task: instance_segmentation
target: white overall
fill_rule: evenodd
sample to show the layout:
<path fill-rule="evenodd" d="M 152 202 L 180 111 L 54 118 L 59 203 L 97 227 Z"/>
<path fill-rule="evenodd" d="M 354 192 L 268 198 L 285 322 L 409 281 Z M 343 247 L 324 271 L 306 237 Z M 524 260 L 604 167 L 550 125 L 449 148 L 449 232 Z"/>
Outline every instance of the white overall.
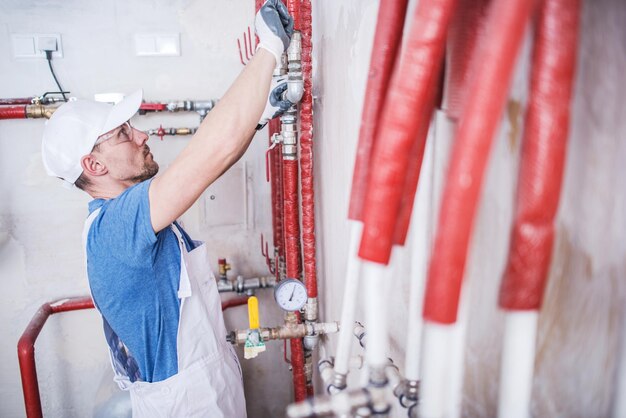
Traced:
<path fill-rule="evenodd" d="M 234 349 L 226 340 L 226 333 L 221 308 L 221 302 L 204 243 L 188 253 L 180 232 L 175 226 L 170 226 L 178 238 L 181 254 L 181 266 L 178 296 L 180 300 L 180 312 L 177 341 L 178 373 L 162 381 L 152 383 L 139 381 L 131 382 L 123 368 L 117 365 L 112 355 L 111 361 L 118 385 L 124 390 L 130 390 L 133 418 L 178 418 L 188 417 L 233 418 L 246 417 L 245 400 L 240 366 Z M 96 209 L 86 220 L 83 235 L 85 246 L 89 229 L 100 209 Z"/>

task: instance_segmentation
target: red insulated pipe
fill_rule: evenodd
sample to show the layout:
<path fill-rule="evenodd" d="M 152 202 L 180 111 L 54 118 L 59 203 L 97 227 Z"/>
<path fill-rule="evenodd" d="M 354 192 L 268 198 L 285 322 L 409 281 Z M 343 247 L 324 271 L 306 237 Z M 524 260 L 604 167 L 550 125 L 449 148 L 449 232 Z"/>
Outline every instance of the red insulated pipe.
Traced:
<path fill-rule="evenodd" d="M 370 165 L 372 151 L 376 134 L 376 130 L 384 102 L 385 96 L 391 77 L 392 71 L 401 42 L 408 0 L 381 0 L 379 7 L 377 24 L 372 49 L 365 97 L 363 107 L 360 131 L 352 180 L 352 185 L 348 218 L 354 220 L 363 220 L 363 204 Z"/>
<path fill-rule="evenodd" d="M 293 339 L 290 339 L 291 359 L 291 363 L 293 376 L 294 392 L 294 398 L 296 402 L 299 402 L 305 400 L 307 396 L 307 390 L 305 368 L 305 364 L 303 343 L 301 338 L 297 338 Z M 301 316 L 299 312 L 296 312 L 297 319 L 297 323 L 301 323 Z"/>
<path fill-rule="evenodd" d="M 448 52 L 448 61 L 446 79 L 445 97 L 446 115 L 454 120 L 458 120 L 462 111 L 464 98 L 467 91 L 467 83 L 470 78 L 469 72 L 471 59 L 477 56 L 475 52 L 478 45 L 480 37 L 484 34 L 486 17 L 489 4 L 491 0 L 459 0 L 458 6 L 452 19 L 449 33 Z"/>
<path fill-rule="evenodd" d="M 496 129 L 500 120 L 515 62 L 534 2 L 526 0 L 496 0 L 488 12 L 486 27 L 487 36 L 483 37 L 476 59 L 472 61 L 470 72 L 473 76 L 470 82 L 465 109 L 461 117 L 449 166 L 439 217 L 437 233 L 430 263 L 425 297 L 424 318 L 434 322 L 449 324 L 456 322 L 460 294 L 468 246 L 484 172 Z"/>
<path fill-rule="evenodd" d="M 27 418 L 42 418 L 43 415 L 36 368 L 35 355 L 35 344 L 36 340 L 48 318 L 57 313 L 95 308 L 92 299 L 88 296 L 83 296 L 45 303 L 38 310 L 29 323 L 18 342 L 17 348 L 19 365 L 20 369 L 26 414 Z M 222 310 L 237 306 L 247 304 L 248 297 L 241 297 L 222 302 Z"/>
<path fill-rule="evenodd" d="M 419 131 L 425 119 L 429 121 L 431 116 L 433 95 L 436 88 L 445 49 L 446 33 L 456 0 L 421 0 L 416 7 L 413 22 L 399 68 L 393 75 L 378 129 L 378 138 L 375 142 L 369 183 L 367 187 L 364 210 L 364 226 L 358 255 L 363 259 L 388 265 L 394 238 L 394 234 L 409 164 L 409 157 Z"/>
<path fill-rule="evenodd" d="M 286 0 L 286 5 L 290 14 L 294 20 L 294 30 L 300 30 L 302 25 L 301 14 L 301 4 L 307 0 Z"/>
<path fill-rule="evenodd" d="M 36 369 L 34 344 L 48 317 L 57 313 L 85 309 L 89 309 L 94 307 L 93 303 L 90 297 L 77 297 L 46 303 L 41 306 L 31 320 L 18 342 L 17 349 L 24 397 L 26 416 L 29 418 L 40 418 L 43 416 Z"/>
<path fill-rule="evenodd" d="M 311 60 L 312 50 L 311 5 L 310 0 L 303 0 L 300 8 L 302 43 L 302 67 L 304 82 L 304 92 L 301 103 L 300 114 L 301 118 L 300 155 L 302 215 L 302 237 L 304 278 L 308 297 L 313 298 L 318 297 L 316 270 L 316 247 L 315 224 L 314 183 L 313 132 L 312 75 L 312 64 Z"/>
<path fill-rule="evenodd" d="M 34 98 L 35 97 L 31 98 L 12 98 L 0 99 L 0 105 L 26 105 L 31 104 Z"/>
<path fill-rule="evenodd" d="M 276 148 L 269 150 L 269 162 L 270 178 L 271 200 L 272 223 L 273 241 L 273 245 L 276 250 L 279 250 L 281 242 L 278 220 L 280 216 L 280 206 L 282 206 L 282 202 L 278 196 L 278 184 L 279 177 L 277 161 L 280 157 L 280 154 L 277 155 Z M 272 146 L 272 136 L 280 130 L 280 122 L 276 119 L 271 119 L 268 125 L 269 141 L 269 145 Z"/>
<path fill-rule="evenodd" d="M 26 106 L 7 106 L 5 107 L 0 107 L 0 120 L 7 119 L 26 119 Z"/>
<path fill-rule="evenodd" d="M 541 304 L 551 258 L 554 235 L 554 222 L 559 202 L 565 161 L 570 114 L 570 107 L 575 71 L 577 38 L 580 4 L 579 0 L 544 0 L 540 10 L 535 34 L 530 97 L 526 118 L 517 194 L 517 205 L 508 260 L 500 291 L 499 303 L 502 308 L 513 310 L 538 310 Z"/>
<path fill-rule="evenodd" d="M 301 275 L 301 257 L 299 215 L 298 186 L 298 160 L 283 160 L 283 182 L 284 198 L 283 202 L 285 245 L 286 274 L 288 278 L 293 278 L 300 279 Z"/>

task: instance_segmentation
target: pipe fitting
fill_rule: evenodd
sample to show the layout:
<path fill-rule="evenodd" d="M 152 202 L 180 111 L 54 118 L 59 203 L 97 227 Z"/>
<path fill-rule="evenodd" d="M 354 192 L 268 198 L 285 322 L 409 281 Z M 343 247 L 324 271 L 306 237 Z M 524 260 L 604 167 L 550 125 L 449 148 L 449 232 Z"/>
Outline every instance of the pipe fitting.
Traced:
<path fill-rule="evenodd" d="M 339 326 L 337 322 L 304 324 L 302 323 L 289 323 L 286 317 L 285 325 L 272 328 L 259 328 L 259 333 L 264 341 L 271 340 L 279 340 L 301 338 L 309 336 L 333 333 L 338 332 Z M 244 329 L 232 331 L 228 339 L 235 345 L 244 344 L 249 330 Z"/>
<path fill-rule="evenodd" d="M 304 317 L 305 321 L 310 322 L 316 322 L 318 318 L 318 302 L 317 298 L 308 298 L 305 306 L 304 313 Z"/>
<path fill-rule="evenodd" d="M 287 416 L 291 418 L 299 418 L 329 416 L 351 416 L 356 411 L 371 404 L 371 396 L 368 389 L 364 388 L 351 391 L 345 391 L 333 396 L 321 396 L 297 403 L 292 404 L 287 407 Z"/>
<path fill-rule="evenodd" d="M 299 31 L 295 31 L 292 36 L 291 41 L 287 50 L 288 74 L 288 85 L 285 94 L 286 99 L 293 103 L 297 103 L 301 101 L 304 93 L 304 83 L 302 69 L 302 54 L 301 35 Z"/>
<path fill-rule="evenodd" d="M 276 283 L 276 278 L 273 276 L 261 276 L 263 277 L 245 279 L 241 276 L 237 276 L 236 280 L 221 279 L 217 281 L 218 293 L 235 292 L 239 294 L 245 294 L 252 295 L 256 289 L 258 289 L 274 287 Z"/>
<path fill-rule="evenodd" d="M 58 106 L 46 106 L 39 104 L 35 104 L 31 105 L 26 105 L 26 118 L 44 118 L 49 119 L 56 110 L 57 110 Z"/>
<path fill-rule="evenodd" d="M 284 161 L 285 160 L 297 160 L 298 150 L 297 144 L 298 140 L 297 113 L 297 108 L 293 106 L 280 117 L 281 123 L 282 151 Z"/>
<path fill-rule="evenodd" d="M 361 347 L 365 349 L 366 347 L 366 341 L 367 333 L 364 327 L 360 322 L 356 321 L 355 322 L 354 330 L 353 332 L 355 336 L 358 340 Z"/>

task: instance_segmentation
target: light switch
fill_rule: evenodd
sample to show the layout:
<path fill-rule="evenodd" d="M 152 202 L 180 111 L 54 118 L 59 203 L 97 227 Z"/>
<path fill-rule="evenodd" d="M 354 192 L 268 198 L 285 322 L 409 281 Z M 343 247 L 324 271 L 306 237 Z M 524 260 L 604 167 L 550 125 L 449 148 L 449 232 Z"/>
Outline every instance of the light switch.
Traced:
<path fill-rule="evenodd" d="M 137 56 L 180 56 L 180 33 L 145 33 L 143 34 L 135 34 L 135 52 Z"/>

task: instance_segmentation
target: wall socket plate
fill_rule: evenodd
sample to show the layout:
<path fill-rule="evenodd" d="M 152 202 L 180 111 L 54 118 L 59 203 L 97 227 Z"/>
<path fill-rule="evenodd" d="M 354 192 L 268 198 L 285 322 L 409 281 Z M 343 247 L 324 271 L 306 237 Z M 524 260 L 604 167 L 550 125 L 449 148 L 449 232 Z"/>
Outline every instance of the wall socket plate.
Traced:
<path fill-rule="evenodd" d="M 61 39 L 61 34 L 57 33 L 15 33 L 10 35 L 13 48 L 14 58 L 47 58 L 43 49 L 51 49 L 56 39 L 56 51 L 53 51 L 52 56 L 54 58 L 63 58 L 63 51 Z"/>

